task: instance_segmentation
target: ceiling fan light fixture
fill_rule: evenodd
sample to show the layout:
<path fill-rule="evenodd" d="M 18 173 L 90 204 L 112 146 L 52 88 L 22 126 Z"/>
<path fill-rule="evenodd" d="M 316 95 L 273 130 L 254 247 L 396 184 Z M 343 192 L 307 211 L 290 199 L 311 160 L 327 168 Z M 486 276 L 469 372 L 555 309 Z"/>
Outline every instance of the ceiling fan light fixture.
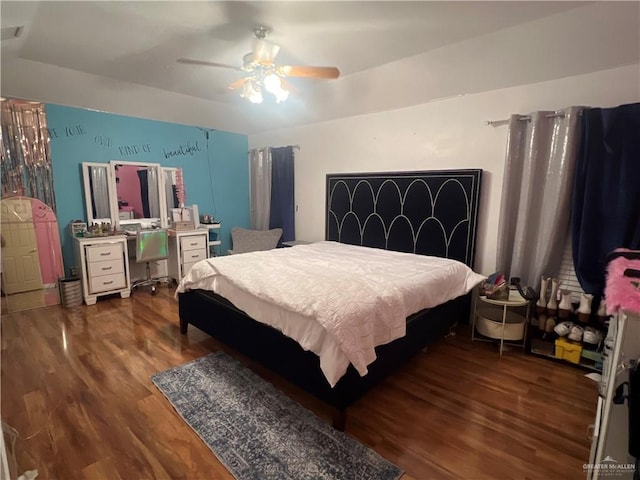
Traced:
<path fill-rule="evenodd" d="M 289 91 L 283 88 L 281 80 L 279 76 L 273 73 L 271 73 L 264 78 L 263 83 L 265 89 L 276 97 L 277 104 L 283 101 L 286 101 L 289 95 Z"/>
<path fill-rule="evenodd" d="M 287 100 L 289 95 L 289 91 L 284 89 L 281 89 L 279 92 L 274 94 L 276 97 L 276 102 L 278 103 L 283 102 Z"/>
<path fill-rule="evenodd" d="M 263 98 L 261 90 L 259 86 L 254 83 L 256 82 L 252 79 L 248 79 L 248 80 L 244 82 L 243 91 L 241 95 L 243 98 L 247 98 L 250 102 L 258 104 L 263 102 Z"/>
<path fill-rule="evenodd" d="M 339 78 L 340 73 L 337 67 L 323 66 L 303 66 L 279 65 L 275 63 L 275 59 L 281 47 L 266 40 L 266 35 L 271 32 L 271 28 L 264 26 L 259 26 L 254 29 L 255 38 L 253 51 L 243 55 L 243 62 L 241 67 L 202 60 L 183 58 L 176 60 L 180 63 L 226 68 L 244 72 L 244 77 L 233 82 L 228 87 L 229 91 L 242 88 L 240 96 L 247 99 L 251 102 L 258 104 L 263 102 L 263 89 L 275 97 L 276 103 L 287 101 L 291 85 L 283 78 L 292 77 L 324 79 L 330 80 Z"/>
<path fill-rule="evenodd" d="M 254 46 L 250 62 L 265 65 L 272 65 L 280 49 L 281 48 L 277 45 L 269 42 L 265 40 L 257 40 L 254 45 Z"/>

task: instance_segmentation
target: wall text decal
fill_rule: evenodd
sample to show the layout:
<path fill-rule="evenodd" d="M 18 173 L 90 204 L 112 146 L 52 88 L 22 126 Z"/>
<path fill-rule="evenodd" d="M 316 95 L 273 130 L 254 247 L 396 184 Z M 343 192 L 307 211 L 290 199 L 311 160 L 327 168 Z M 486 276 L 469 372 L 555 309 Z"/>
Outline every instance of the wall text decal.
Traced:
<path fill-rule="evenodd" d="M 141 152 L 145 152 L 147 153 L 151 152 L 150 144 L 143 144 L 141 145 L 127 145 L 118 147 L 121 156 L 127 156 L 136 155 Z"/>
<path fill-rule="evenodd" d="M 111 138 L 107 136 L 100 135 L 96 135 L 94 138 L 94 142 L 98 145 L 100 146 L 110 148 L 113 144 L 113 142 Z"/>
<path fill-rule="evenodd" d="M 195 152 L 200 152 L 201 150 L 197 140 L 193 146 L 188 140 L 185 145 L 179 145 L 179 147 L 172 150 L 163 149 L 164 156 L 166 160 L 173 157 L 182 156 L 193 156 Z"/>
<path fill-rule="evenodd" d="M 86 131 L 83 125 L 75 125 L 71 126 L 66 126 L 62 129 L 52 128 L 47 128 L 50 138 L 58 138 L 63 136 L 66 137 L 81 136 L 86 134 Z"/>

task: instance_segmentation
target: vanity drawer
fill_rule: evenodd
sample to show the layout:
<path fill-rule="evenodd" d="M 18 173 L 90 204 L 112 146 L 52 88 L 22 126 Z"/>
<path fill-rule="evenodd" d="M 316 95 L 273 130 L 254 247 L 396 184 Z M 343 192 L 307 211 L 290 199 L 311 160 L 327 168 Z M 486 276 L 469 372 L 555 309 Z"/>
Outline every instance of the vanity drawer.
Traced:
<path fill-rule="evenodd" d="M 122 255 L 123 251 L 122 244 L 118 243 L 119 244 L 112 244 L 94 245 L 86 247 L 86 254 L 88 262 L 100 262 L 108 260 L 116 259 L 122 262 Z"/>
<path fill-rule="evenodd" d="M 197 262 L 190 262 L 188 263 L 184 263 L 183 266 L 183 270 L 182 274 L 184 277 Z"/>
<path fill-rule="evenodd" d="M 207 244 L 206 236 L 202 235 L 195 235 L 193 236 L 185 236 L 180 239 L 181 245 L 181 249 L 183 252 L 185 251 L 202 249 L 206 251 L 206 242 Z"/>
<path fill-rule="evenodd" d="M 190 250 L 182 251 L 182 260 L 183 264 L 191 263 L 195 263 L 199 261 L 207 258 L 206 249 L 201 249 L 199 250 Z"/>
<path fill-rule="evenodd" d="M 88 269 L 89 277 L 94 277 L 113 274 L 120 273 L 124 272 L 124 261 L 120 258 L 111 260 L 95 262 L 90 262 L 88 265 Z"/>
<path fill-rule="evenodd" d="M 90 285 L 90 289 L 91 293 L 97 293 L 106 291 L 113 290 L 121 289 L 126 287 L 126 281 L 124 273 L 116 273 L 118 274 L 104 275 L 105 276 L 92 277 L 89 279 Z"/>

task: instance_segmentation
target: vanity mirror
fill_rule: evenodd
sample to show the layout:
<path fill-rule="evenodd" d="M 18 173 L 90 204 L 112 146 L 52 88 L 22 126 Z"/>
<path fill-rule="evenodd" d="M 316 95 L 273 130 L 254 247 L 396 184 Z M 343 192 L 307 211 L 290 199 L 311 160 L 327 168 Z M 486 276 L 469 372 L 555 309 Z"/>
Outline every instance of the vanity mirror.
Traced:
<path fill-rule="evenodd" d="M 110 199 L 112 194 L 111 189 L 110 172 L 109 165 L 97 163 L 82 163 L 86 210 L 88 224 L 106 222 L 111 224 Z"/>
<path fill-rule="evenodd" d="M 167 187 L 164 172 L 159 164 L 136 162 L 112 161 L 108 164 L 86 162 L 82 164 L 87 220 L 88 224 L 97 223 L 110 223 L 120 230 L 120 225 L 140 224 L 144 227 L 158 226 L 165 229 L 168 225 L 167 208 Z M 173 172 L 168 178 L 176 185 L 180 184 L 181 175 L 179 169 L 167 169 Z"/>
<path fill-rule="evenodd" d="M 111 215 L 117 226 L 133 223 L 140 223 L 144 226 L 159 226 L 163 228 L 167 226 L 166 201 L 164 190 L 161 186 L 161 168 L 159 164 L 135 162 L 111 161 L 110 166 L 115 195 L 111 197 Z"/>

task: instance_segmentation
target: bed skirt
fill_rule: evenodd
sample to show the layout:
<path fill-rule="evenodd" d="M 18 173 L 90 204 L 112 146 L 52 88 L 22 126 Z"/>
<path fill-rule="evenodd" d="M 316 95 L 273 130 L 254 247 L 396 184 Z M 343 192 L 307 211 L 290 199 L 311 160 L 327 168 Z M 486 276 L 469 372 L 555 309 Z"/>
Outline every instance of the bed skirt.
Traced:
<path fill-rule="evenodd" d="M 368 366 L 369 373 L 362 378 L 352 366 L 332 389 L 320 368 L 319 356 L 304 349 L 295 341 L 269 326 L 253 320 L 222 297 L 211 292 L 200 290 L 193 290 L 179 295 L 180 331 L 185 334 L 190 323 L 240 353 L 258 363 L 341 412 L 426 346 L 447 334 L 454 324 L 467 322 L 469 315 L 469 295 L 463 296 L 436 307 L 416 313 L 407 319 L 407 335 L 376 348 L 377 360 Z"/>

